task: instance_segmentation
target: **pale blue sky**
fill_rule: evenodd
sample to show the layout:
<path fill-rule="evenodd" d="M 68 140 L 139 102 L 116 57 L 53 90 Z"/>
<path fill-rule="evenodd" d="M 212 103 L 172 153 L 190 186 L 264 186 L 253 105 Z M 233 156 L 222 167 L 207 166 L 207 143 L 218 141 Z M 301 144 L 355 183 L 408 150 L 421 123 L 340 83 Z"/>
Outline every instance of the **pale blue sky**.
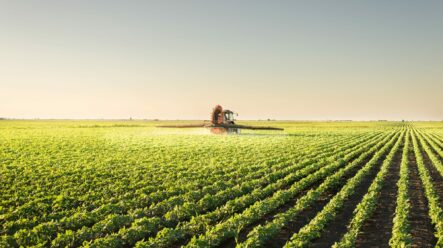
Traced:
<path fill-rule="evenodd" d="M 0 116 L 23 118 L 152 118 L 185 119 L 206 118 L 214 104 L 221 104 L 238 112 L 240 119 L 272 118 L 283 119 L 443 119 L 443 1 L 90 1 L 0 1 Z"/>

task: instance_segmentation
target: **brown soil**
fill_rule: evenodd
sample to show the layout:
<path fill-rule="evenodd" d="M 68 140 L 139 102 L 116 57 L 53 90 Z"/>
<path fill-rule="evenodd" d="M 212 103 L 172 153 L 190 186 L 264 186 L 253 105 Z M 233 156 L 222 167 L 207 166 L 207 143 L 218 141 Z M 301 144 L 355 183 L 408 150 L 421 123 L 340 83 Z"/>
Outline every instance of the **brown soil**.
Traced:
<path fill-rule="evenodd" d="M 279 248 L 284 246 L 286 242 L 290 239 L 290 237 L 313 219 L 319 211 L 321 211 L 323 208 L 336 193 L 331 193 L 323 196 L 318 200 L 310 207 L 301 212 L 295 220 L 291 222 L 286 226 L 274 237 L 272 241 L 265 245 L 265 247 L 274 248 Z"/>
<path fill-rule="evenodd" d="M 353 177 L 372 157 L 375 154 L 373 153 L 369 156 L 350 171 L 341 179 L 339 185 L 329 190 L 322 195 L 319 200 L 315 201 L 311 206 L 300 213 L 297 218 L 283 229 L 281 231 L 272 241 L 264 246 L 274 248 L 283 247 L 286 242 L 290 239 L 292 235 L 300 230 L 304 226 L 310 222 L 323 208 L 330 200 L 333 196 L 337 194 L 349 179 Z"/>
<path fill-rule="evenodd" d="M 414 153 L 412 149 L 412 143 L 408 154 L 410 185 L 409 189 L 410 205 L 411 206 L 409 219 L 410 223 L 412 239 L 412 243 L 413 247 L 433 247 L 436 242 L 436 238 L 434 236 L 434 229 L 431 223 L 428 213 L 429 210 L 422 183 L 419 177 L 418 170 Z"/>
<path fill-rule="evenodd" d="M 253 223 L 252 224 L 247 226 L 238 234 L 237 241 L 236 240 L 235 238 L 230 238 L 228 239 L 219 246 L 224 248 L 231 247 L 235 247 L 237 242 L 243 242 L 247 239 L 247 235 L 254 227 L 259 225 L 263 225 L 267 222 L 272 220 L 276 214 L 281 213 L 286 211 L 295 205 L 296 201 L 302 196 L 306 194 L 307 191 L 313 188 L 315 188 L 319 186 L 323 180 L 323 179 L 319 181 L 318 181 L 310 186 L 307 190 L 301 192 L 287 203 L 268 214 L 266 215 L 258 221 Z M 320 210 L 315 210 L 318 211 Z M 283 246 L 278 246 L 281 247 Z"/>
<path fill-rule="evenodd" d="M 439 206 L 443 206 L 443 178 L 439 172 L 437 170 L 433 164 L 429 157 L 423 149 L 421 150 L 424 161 L 425 167 L 426 167 L 428 171 L 430 176 L 431 176 L 434 188 L 439 197 Z"/>
<path fill-rule="evenodd" d="M 397 194 L 398 189 L 396 184 L 400 177 L 399 171 L 400 171 L 401 160 L 403 145 L 401 145 L 395 155 L 389 168 L 383 187 L 382 187 L 375 211 L 370 219 L 364 223 L 358 236 L 356 242 L 356 247 L 389 247 L 389 240 L 391 237 L 393 223 L 392 220 L 395 213 Z"/>
<path fill-rule="evenodd" d="M 303 191 L 296 196 L 288 203 L 283 206 L 282 206 L 270 214 L 267 215 L 263 218 L 257 222 L 251 225 L 246 227 L 239 235 L 238 241 L 239 243 L 241 239 L 243 241 L 246 239 L 247 235 L 256 225 L 263 224 L 268 221 L 272 219 L 275 214 L 286 211 L 288 209 L 293 206 L 298 198 L 303 195 L 309 190 L 320 185 L 323 180 L 324 179 L 320 179 L 320 180 L 314 183 L 310 186 L 309 186 L 307 190 Z M 235 247 L 236 243 L 235 238 L 231 238 L 229 239 L 228 239 L 219 246 L 221 247 Z M 173 244 L 172 246 L 177 247 L 181 247 L 181 245 L 188 243 L 191 237 L 187 236 Z M 289 189 L 288 188 L 292 185 L 286 185 L 281 188 L 281 190 Z M 350 160 L 353 161 L 359 156 L 356 156 L 356 158 Z M 298 179 L 295 183 L 297 183 L 297 182 L 302 179 Z M 242 212 L 244 209 L 239 211 L 237 212 Z"/>
<path fill-rule="evenodd" d="M 276 237 L 273 238 L 272 242 L 265 246 L 271 248 L 278 247 L 282 247 L 292 235 L 309 222 L 328 202 L 340 189 L 346 182 L 350 178 L 365 164 L 366 164 L 375 153 L 371 153 L 366 159 L 345 175 L 343 179 L 340 181 L 340 185 L 324 194 L 319 200 L 312 204 L 312 206 L 306 209 L 299 214 L 297 219 L 290 223 L 278 233 Z M 258 221 L 248 226 L 242 231 L 239 234 L 237 238 L 237 242 L 244 242 L 247 238 L 248 233 L 254 228 L 259 225 L 263 225 L 267 222 L 273 220 L 276 214 L 285 212 L 294 206 L 296 202 L 301 196 L 305 195 L 308 190 L 318 187 L 324 180 L 324 178 L 315 183 L 306 190 L 297 195 L 298 196 L 287 203 L 268 214 Z M 236 243 L 235 238 L 230 238 L 218 247 L 228 248 L 226 247 L 235 247 Z M 351 162 L 355 160 L 354 158 Z"/>
<path fill-rule="evenodd" d="M 439 155 L 437 150 L 432 147 L 429 142 L 426 142 L 426 143 L 430 149 L 435 155 L 437 159 L 439 159 L 442 164 L 443 162 L 443 157 Z M 438 149 L 439 145 L 438 144 L 434 142 Z M 442 149 L 441 146 L 440 149 Z"/>
<path fill-rule="evenodd" d="M 327 224 L 320 238 L 313 240 L 309 247 L 330 247 L 336 242 L 340 240 L 347 231 L 347 227 L 351 220 L 354 215 L 353 212 L 356 207 L 366 193 L 370 185 L 374 179 L 379 170 L 383 160 L 386 158 L 387 154 L 384 154 L 377 162 L 375 166 L 371 169 L 369 175 L 363 179 L 361 183 L 356 187 L 355 191 L 351 197 L 344 202 L 343 210 L 339 212 L 331 222 Z"/>
<path fill-rule="evenodd" d="M 443 139 L 434 134 L 430 134 L 430 136 L 431 136 L 437 140 L 441 142 L 439 143 L 435 142 L 438 147 L 440 147 L 440 149 L 443 149 Z"/>

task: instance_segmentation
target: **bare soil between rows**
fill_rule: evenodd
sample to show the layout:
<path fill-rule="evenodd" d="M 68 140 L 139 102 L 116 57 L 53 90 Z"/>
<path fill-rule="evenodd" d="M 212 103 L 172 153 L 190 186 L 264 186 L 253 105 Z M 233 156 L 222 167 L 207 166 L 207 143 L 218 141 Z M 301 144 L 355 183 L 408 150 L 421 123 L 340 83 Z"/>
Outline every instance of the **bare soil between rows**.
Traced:
<path fill-rule="evenodd" d="M 439 155 L 437 149 L 443 150 L 443 149 L 440 145 L 435 142 L 434 143 L 436 147 L 431 146 L 430 142 L 426 141 L 426 142 L 428 145 L 428 146 L 435 156 L 440 162 L 441 163 L 443 163 L 443 157 Z"/>
<path fill-rule="evenodd" d="M 360 184 L 356 188 L 354 192 L 350 198 L 345 201 L 342 209 L 335 217 L 331 222 L 327 224 L 321 235 L 321 237 L 313 241 L 310 245 L 310 247 L 316 247 L 320 248 L 325 247 L 331 247 L 334 243 L 339 241 L 347 231 L 347 227 L 349 224 L 354 214 L 353 212 L 356 207 L 361 201 L 368 190 L 371 184 L 379 170 L 384 160 L 386 159 L 388 152 L 387 152 L 377 160 L 376 165 L 372 167 L 368 176 L 364 178 Z"/>
<path fill-rule="evenodd" d="M 375 153 L 372 153 L 342 178 L 339 185 L 322 196 L 313 204 L 298 215 L 298 218 L 291 222 L 286 226 L 267 244 L 264 246 L 270 248 L 283 247 L 289 238 L 302 227 L 308 223 L 329 201 L 340 189 L 346 182 L 350 178 L 365 164 L 368 162 Z M 300 193 L 287 203 L 268 214 L 258 221 L 248 226 L 242 231 L 239 234 L 236 241 L 235 238 L 231 238 L 222 243 L 219 247 L 222 248 L 226 248 L 235 247 L 237 242 L 244 242 L 247 238 L 248 233 L 253 230 L 256 226 L 261 225 L 273 220 L 276 214 L 285 212 L 294 206 L 297 201 L 301 196 L 305 195 L 308 191 L 317 187 L 323 182 L 325 178 L 323 178 L 316 182 L 307 189 Z M 348 163 L 350 163 L 359 157 L 357 156 Z"/>
<path fill-rule="evenodd" d="M 436 146 L 443 150 L 443 139 L 434 134 L 430 134 L 429 136 L 430 136 L 436 140 L 440 142 L 439 143 L 435 142 L 433 142 L 437 145 Z"/>
<path fill-rule="evenodd" d="M 439 197 L 439 206 L 443 206 L 443 178 L 441 174 L 440 174 L 423 148 L 421 150 L 425 166 L 428 171 L 430 176 L 432 180 L 432 183 L 436 192 Z"/>
<path fill-rule="evenodd" d="M 364 223 L 358 236 L 356 242 L 356 247 L 389 247 L 389 239 L 391 238 L 393 223 L 392 221 L 394 217 L 396 205 L 397 193 L 398 189 L 396 185 L 400 177 L 400 169 L 402 154 L 404 143 L 399 148 L 399 149 L 394 156 L 390 166 L 378 199 L 376 208 L 371 218 Z"/>
<path fill-rule="evenodd" d="M 411 229 L 412 243 L 412 247 L 434 247 L 436 240 L 434 236 L 434 229 L 431 223 L 431 220 L 428 213 L 429 211 L 427 199 L 426 199 L 422 183 L 419 176 L 416 160 L 412 147 L 412 143 L 411 141 L 408 154 L 409 176 L 409 187 L 410 207 L 411 205 L 409 220 Z"/>
<path fill-rule="evenodd" d="M 342 179 L 341 177 L 339 184 L 333 188 L 327 191 L 316 201 L 308 208 L 304 210 L 298 215 L 296 219 L 291 222 L 286 226 L 269 242 L 264 247 L 274 248 L 283 247 L 285 244 L 291 237 L 294 233 L 298 232 L 301 228 L 307 224 L 315 217 L 317 213 L 321 211 L 325 205 L 329 202 L 334 195 L 336 195 L 349 179 L 353 177 L 357 172 L 360 169 L 370 160 L 374 153 L 372 153 L 365 159 L 354 168 L 347 173 Z"/>

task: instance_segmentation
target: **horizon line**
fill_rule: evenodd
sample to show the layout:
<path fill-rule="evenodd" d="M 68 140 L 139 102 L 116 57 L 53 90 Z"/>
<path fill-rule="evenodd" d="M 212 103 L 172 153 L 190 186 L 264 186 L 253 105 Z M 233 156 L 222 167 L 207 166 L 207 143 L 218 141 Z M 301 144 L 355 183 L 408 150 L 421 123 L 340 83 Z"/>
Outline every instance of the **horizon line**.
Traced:
<path fill-rule="evenodd" d="M 0 117 L 0 121 L 5 121 L 9 120 L 14 121 L 20 120 L 25 121 L 148 121 L 152 122 L 169 121 L 209 121 L 204 119 L 171 119 L 149 118 L 37 118 L 16 118 Z M 261 121 L 266 122 L 270 121 L 279 122 L 339 122 L 443 122 L 443 120 L 417 119 L 367 119 L 363 120 L 355 119 L 244 119 L 236 121 Z"/>

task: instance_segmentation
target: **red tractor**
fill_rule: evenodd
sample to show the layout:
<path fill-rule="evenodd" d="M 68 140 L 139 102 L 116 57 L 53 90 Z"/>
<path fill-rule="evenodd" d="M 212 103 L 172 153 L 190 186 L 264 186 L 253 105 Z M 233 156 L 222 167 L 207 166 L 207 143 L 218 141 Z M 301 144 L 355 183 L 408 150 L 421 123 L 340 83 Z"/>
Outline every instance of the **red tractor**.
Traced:
<path fill-rule="evenodd" d="M 209 128 L 211 132 L 216 134 L 233 133 L 239 133 L 241 129 L 262 130 L 283 130 L 283 128 L 270 127 L 260 126 L 255 126 L 239 125 L 235 123 L 234 115 L 238 115 L 232 111 L 228 110 L 224 110 L 221 105 L 217 105 L 213 110 L 210 117 L 211 117 L 210 121 L 206 121 L 201 124 L 177 125 L 163 125 L 157 127 L 168 128 L 191 128 L 204 127 Z"/>

